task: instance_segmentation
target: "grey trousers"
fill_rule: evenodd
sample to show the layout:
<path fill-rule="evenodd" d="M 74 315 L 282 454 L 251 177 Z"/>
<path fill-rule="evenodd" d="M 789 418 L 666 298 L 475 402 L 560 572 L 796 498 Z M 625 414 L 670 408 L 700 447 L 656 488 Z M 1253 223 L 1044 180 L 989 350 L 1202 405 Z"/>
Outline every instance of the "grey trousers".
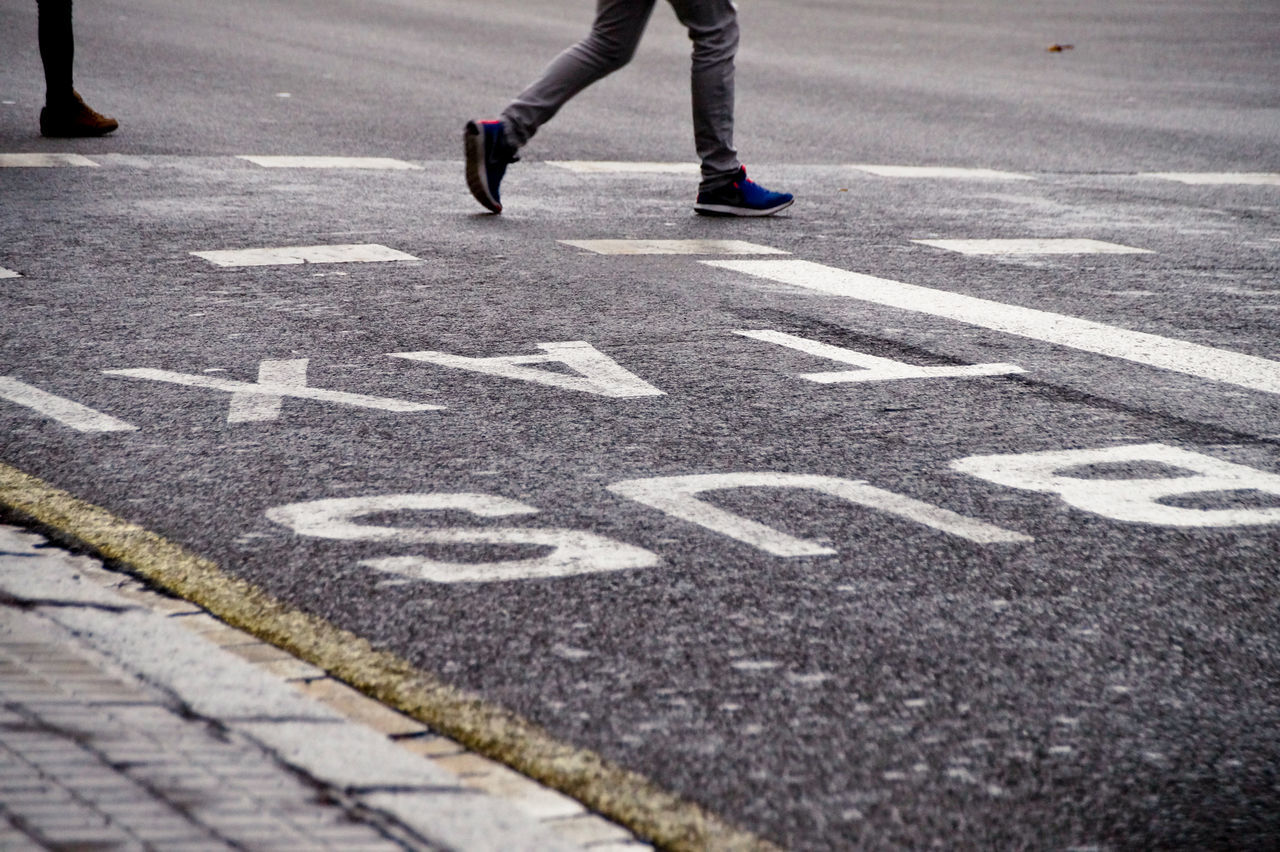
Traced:
<path fill-rule="evenodd" d="M 693 44 L 691 77 L 693 124 L 696 149 L 702 163 L 701 189 L 711 189 L 729 182 L 741 167 L 733 143 L 734 96 L 734 64 L 739 38 L 735 4 L 730 0 L 669 0 L 678 18 L 687 29 Z M 597 0 L 596 17 L 589 36 L 560 54 L 534 83 L 521 92 L 502 114 L 508 143 L 518 148 L 523 146 L 565 103 L 584 88 L 627 64 L 633 55 L 657 0 Z"/>

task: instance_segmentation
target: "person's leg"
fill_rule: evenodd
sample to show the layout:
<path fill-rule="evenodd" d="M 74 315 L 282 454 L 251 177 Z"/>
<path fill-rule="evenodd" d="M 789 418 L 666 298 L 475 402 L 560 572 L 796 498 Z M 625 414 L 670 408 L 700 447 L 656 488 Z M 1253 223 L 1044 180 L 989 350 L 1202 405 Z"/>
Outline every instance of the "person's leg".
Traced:
<path fill-rule="evenodd" d="M 687 29 L 693 44 L 691 77 L 693 124 L 696 148 L 702 164 L 701 190 L 714 189 L 728 184 L 737 176 L 741 166 L 733 142 L 734 112 L 734 63 L 739 41 L 736 7 L 731 0 L 669 0 L 679 20 Z"/>
<path fill-rule="evenodd" d="M 86 105 L 73 87 L 74 39 L 72 21 L 72 0 L 38 0 L 38 32 L 39 46 L 46 79 L 46 103 L 40 114 L 41 135 L 55 137 L 75 137 L 102 136 L 119 128 L 116 119 L 101 115 Z"/>
<path fill-rule="evenodd" d="M 734 115 L 734 63 L 739 40 L 736 8 L 732 0 L 669 0 L 679 19 L 687 28 L 693 44 L 691 75 L 693 123 L 696 148 L 701 161 L 701 180 L 694 208 L 698 214 L 732 216 L 769 216 L 787 208 L 795 201 L 792 195 L 770 191 L 748 179 L 733 143 Z"/>
<path fill-rule="evenodd" d="M 73 97 L 73 77 L 74 43 L 72 21 L 72 0 L 37 0 L 38 10 L 38 41 L 46 82 L 46 104 L 57 107 L 70 101 Z"/>
<path fill-rule="evenodd" d="M 547 67 L 539 78 L 516 97 L 502 113 L 506 139 L 515 148 L 521 147 L 571 98 L 589 85 L 626 65 L 632 57 L 657 0 L 598 0 L 596 18 L 588 36 L 562 53 Z"/>

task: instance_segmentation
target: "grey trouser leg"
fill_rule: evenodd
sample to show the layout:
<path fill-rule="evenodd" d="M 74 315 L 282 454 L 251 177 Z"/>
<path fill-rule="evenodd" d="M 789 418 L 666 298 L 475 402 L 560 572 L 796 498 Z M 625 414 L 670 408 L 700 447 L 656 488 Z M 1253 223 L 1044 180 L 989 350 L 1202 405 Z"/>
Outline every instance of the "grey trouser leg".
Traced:
<path fill-rule="evenodd" d="M 726 184 L 738 171 L 740 165 L 733 144 L 734 85 L 734 58 L 738 44 L 736 8 L 731 0 L 669 0 L 694 43 L 691 76 L 694 133 L 697 152 L 702 161 L 702 190 Z M 520 148 L 569 100 L 587 86 L 624 66 L 632 57 L 657 0 L 598 0 L 596 17 L 589 36 L 560 54 L 534 83 L 524 90 L 502 113 L 509 143 Z"/>

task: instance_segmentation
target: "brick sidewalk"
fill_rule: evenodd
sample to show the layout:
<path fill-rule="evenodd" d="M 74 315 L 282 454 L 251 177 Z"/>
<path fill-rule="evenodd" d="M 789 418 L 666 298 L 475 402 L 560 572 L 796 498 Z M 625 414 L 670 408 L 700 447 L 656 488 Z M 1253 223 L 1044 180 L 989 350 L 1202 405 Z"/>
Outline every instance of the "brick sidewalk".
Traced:
<path fill-rule="evenodd" d="M 572 852 L 643 852 L 652 848 L 572 800 L 460 746 L 325 675 L 322 671 L 226 625 L 185 601 L 164 597 L 86 557 L 70 555 L 30 533 L 0 524 L 0 850 L 230 849 L 457 850 L 464 852 Z"/>
<path fill-rule="evenodd" d="M 75 648 L 42 618 L 8 607 L 0 626 L 0 812 L 9 824 L 0 827 L 0 849 L 214 849 L 221 848 L 387 850 L 432 848 L 403 829 L 366 819 L 340 797 L 281 766 L 259 748 L 209 722 L 185 717 L 165 700 L 83 648 Z"/>

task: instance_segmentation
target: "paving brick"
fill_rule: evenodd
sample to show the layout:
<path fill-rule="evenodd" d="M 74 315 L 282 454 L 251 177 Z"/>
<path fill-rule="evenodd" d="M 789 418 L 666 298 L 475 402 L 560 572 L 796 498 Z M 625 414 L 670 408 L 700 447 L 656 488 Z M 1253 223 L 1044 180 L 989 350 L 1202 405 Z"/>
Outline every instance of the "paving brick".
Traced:
<path fill-rule="evenodd" d="M 427 730 L 424 725 L 387 707 L 344 684 L 331 678 L 300 682 L 294 685 L 303 693 L 332 707 L 351 719 L 390 736 L 419 733 Z"/>
<path fill-rule="evenodd" d="M 521 811 L 535 818 L 544 820 L 572 816 L 586 812 L 584 806 L 576 800 L 504 767 L 499 770 L 486 775 L 462 779 L 465 786 L 502 798 Z"/>
<path fill-rule="evenodd" d="M 260 668 L 276 676 L 289 680 L 307 680 L 326 677 L 326 673 L 321 669 L 311 664 L 295 658 L 264 663 L 260 664 Z"/>
<path fill-rule="evenodd" d="M 429 734 L 425 734 L 396 740 L 397 744 L 403 748 L 420 755 L 433 758 L 464 754 L 467 750 L 460 744 L 448 738 Z"/>
<path fill-rule="evenodd" d="M 629 832 L 595 814 L 585 814 L 580 816 L 548 821 L 545 824 L 558 834 L 573 842 L 584 845 L 626 842 L 634 838 Z"/>
<path fill-rule="evenodd" d="M 239 657 L 253 663 L 263 663 L 295 659 L 291 654 L 275 646 L 261 641 L 250 641 L 243 644 L 232 645 L 226 649 Z"/>
<path fill-rule="evenodd" d="M 45 849 L 26 834 L 14 828 L 8 828 L 0 827 L 0 848 L 8 852 L 40 852 Z"/>

